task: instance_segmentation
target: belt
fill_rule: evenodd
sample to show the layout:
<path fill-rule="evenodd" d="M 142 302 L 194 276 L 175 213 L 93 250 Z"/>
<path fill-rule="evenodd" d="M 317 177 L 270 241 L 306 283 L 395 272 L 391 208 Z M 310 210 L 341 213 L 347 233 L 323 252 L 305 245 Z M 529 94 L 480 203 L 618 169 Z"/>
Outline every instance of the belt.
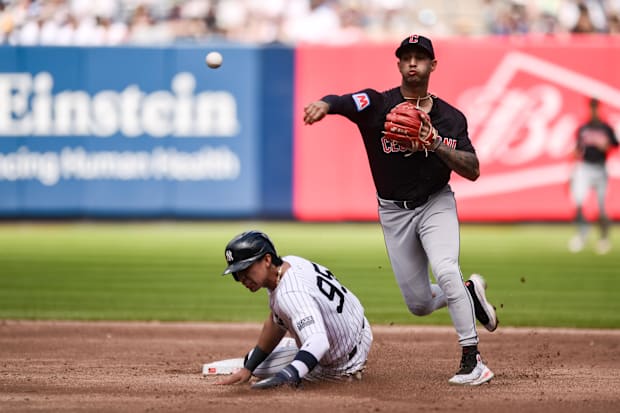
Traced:
<path fill-rule="evenodd" d="M 393 200 L 393 204 L 402 209 L 412 210 L 417 208 L 422 205 L 428 201 L 428 197 L 426 197 L 416 200 L 394 201 Z"/>

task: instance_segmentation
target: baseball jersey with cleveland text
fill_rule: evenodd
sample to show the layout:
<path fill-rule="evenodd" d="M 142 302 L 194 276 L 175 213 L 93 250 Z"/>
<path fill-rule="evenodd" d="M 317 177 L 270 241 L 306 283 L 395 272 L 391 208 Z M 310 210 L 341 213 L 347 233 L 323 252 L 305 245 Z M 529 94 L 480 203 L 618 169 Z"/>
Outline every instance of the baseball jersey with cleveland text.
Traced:
<path fill-rule="evenodd" d="M 386 117 L 393 107 L 405 101 L 399 87 L 381 93 L 373 89 L 365 89 L 358 92 L 339 96 L 330 94 L 321 99 L 329 105 L 329 114 L 338 114 L 346 117 L 357 125 L 362 136 L 367 154 L 375 186 L 380 198 L 393 200 L 405 200 L 424 199 L 446 186 L 450 178 L 451 170 L 439 157 L 432 153 L 416 152 L 412 154 L 397 144 L 384 138 L 382 134 Z M 429 115 L 432 123 L 443 140 L 444 144 L 456 149 L 476 153 L 468 135 L 466 118 L 459 110 L 436 96 L 432 96 L 433 105 Z"/>
<path fill-rule="evenodd" d="M 579 128 L 577 135 L 578 139 L 577 142 L 578 148 L 583 151 L 583 161 L 594 164 L 604 164 L 608 153 L 599 149 L 600 141 L 607 142 L 613 147 L 618 145 L 618 141 L 612 128 L 605 123 L 598 121 L 590 121 Z"/>

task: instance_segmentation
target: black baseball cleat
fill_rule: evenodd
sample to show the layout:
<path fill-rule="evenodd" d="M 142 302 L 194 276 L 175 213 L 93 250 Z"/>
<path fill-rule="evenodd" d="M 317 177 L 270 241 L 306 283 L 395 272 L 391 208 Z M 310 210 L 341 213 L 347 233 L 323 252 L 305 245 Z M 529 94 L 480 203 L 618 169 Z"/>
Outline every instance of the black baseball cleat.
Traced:
<path fill-rule="evenodd" d="M 489 382 L 494 377 L 494 373 L 484 364 L 478 351 L 476 350 L 468 352 L 464 348 L 459 370 L 449 381 L 450 384 L 466 385 L 477 386 Z"/>
<path fill-rule="evenodd" d="M 486 300 L 485 291 L 487 287 L 485 280 L 480 274 L 472 274 L 465 284 L 473 300 L 476 318 L 488 331 L 492 332 L 496 330 L 499 323 L 497 316 L 495 307 Z"/>

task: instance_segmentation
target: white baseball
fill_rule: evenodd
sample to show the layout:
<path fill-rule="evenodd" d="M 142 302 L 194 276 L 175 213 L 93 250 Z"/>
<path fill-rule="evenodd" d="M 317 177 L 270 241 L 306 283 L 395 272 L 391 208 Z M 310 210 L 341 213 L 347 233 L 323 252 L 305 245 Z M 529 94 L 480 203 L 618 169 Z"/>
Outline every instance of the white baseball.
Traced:
<path fill-rule="evenodd" d="M 207 54 L 205 60 L 208 67 L 212 68 L 216 68 L 220 67 L 223 61 L 223 57 L 222 57 L 221 53 L 220 53 L 216 51 L 212 51 Z"/>

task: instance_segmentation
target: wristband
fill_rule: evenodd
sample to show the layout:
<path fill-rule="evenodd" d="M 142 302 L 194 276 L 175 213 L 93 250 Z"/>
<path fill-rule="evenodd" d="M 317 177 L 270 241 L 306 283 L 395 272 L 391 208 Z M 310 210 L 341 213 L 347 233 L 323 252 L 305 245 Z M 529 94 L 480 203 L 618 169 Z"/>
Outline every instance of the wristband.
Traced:
<path fill-rule="evenodd" d="M 269 354 L 265 352 L 257 346 L 247 356 L 243 367 L 252 372 L 267 358 Z"/>

